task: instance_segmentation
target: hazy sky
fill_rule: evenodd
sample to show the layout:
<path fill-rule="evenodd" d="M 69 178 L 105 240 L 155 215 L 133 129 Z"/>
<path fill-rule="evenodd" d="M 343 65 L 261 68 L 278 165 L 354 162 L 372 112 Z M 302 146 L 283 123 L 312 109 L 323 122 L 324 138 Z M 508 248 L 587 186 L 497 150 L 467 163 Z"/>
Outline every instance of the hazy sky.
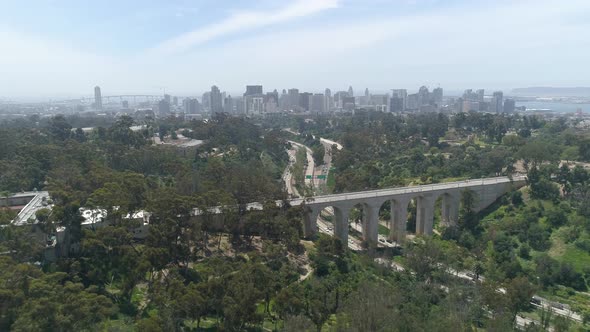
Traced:
<path fill-rule="evenodd" d="M 126 93 L 161 93 L 165 87 L 167 93 L 182 95 L 198 95 L 214 84 L 229 92 L 242 93 L 246 84 L 263 84 L 265 89 L 298 87 L 303 90 L 320 91 L 329 86 L 332 90 L 345 90 L 351 84 L 359 94 L 366 87 L 374 91 L 383 91 L 393 88 L 416 90 L 420 85 L 441 86 L 447 90 L 470 88 L 504 88 L 535 86 L 590 86 L 590 0 L 290 0 L 100 0 L 1 0 L 0 8 L 0 97 L 47 96 L 72 96 L 91 95 L 94 85 L 101 85 L 104 95 Z"/>

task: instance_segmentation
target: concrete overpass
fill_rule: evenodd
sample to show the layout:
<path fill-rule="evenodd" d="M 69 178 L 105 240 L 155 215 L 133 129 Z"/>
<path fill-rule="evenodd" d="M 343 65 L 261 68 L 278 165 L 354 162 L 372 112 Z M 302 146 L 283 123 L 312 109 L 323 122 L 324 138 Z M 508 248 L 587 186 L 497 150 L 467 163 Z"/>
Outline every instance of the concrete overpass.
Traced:
<path fill-rule="evenodd" d="M 317 219 L 323 208 L 332 207 L 334 211 L 334 234 L 346 244 L 348 240 L 349 218 L 350 210 L 356 206 L 362 210 L 362 230 L 364 240 L 375 243 L 378 239 L 378 218 L 380 207 L 389 200 L 391 208 L 390 233 L 388 238 L 402 244 L 405 238 L 408 205 L 413 198 L 417 205 L 416 228 L 416 234 L 432 235 L 435 205 L 438 198 L 442 197 L 441 210 L 442 223 L 446 225 L 456 225 L 459 213 L 460 199 L 463 192 L 467 190 L 472 191 L 475 195 L 475 212 L 480 211 L 493 203 L 504 194 L 514 188 L 519 188 L 525 185 L 527 177 L 519 176 L 511 179 L 507 177 L 498 177 L 436 184 L 348 193 L 319 196 L 303 199 L 292 200 L 290 205 L 304 205 L 305 217 L 304 228 L 306 237 L 312 236 L 317 233 Z"/>

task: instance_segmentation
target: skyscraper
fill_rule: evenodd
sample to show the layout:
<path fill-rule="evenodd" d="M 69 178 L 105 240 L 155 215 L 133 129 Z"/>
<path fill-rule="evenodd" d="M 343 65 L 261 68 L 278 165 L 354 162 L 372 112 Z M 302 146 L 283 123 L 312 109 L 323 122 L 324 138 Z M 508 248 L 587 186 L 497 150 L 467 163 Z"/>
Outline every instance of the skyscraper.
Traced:
<path fill-rule="evenodd" d="M 515 110 L 515 100 L 513 99 L 507 98 L 506 100 L 505 98 L 503 109 L 504 113 L 508 113 L 509 114 L 514 112 Z"/>
<path fill-rule="evenodd" d="M 349 86 L 348 93 L 349 97 L 354 97 L 354 94 L 352 86 Z"/>
<path fill-rule="evenodd" d="M 283 89 L 279 99 L 279 106 L 280 110 L 288 110 L 289 108 L 289 96 L 286 91 L 287 90 Z"/>
<path fill-rule="evenodd" d="M 264 110 L 264 97 L 261 93 L 260 95 L 256 94 L 257 95 L 251 95 L 244 97 L 245 109 L 247 115 L 258 115 L 263 114 Z"/>
<path fill-rule="evenodd" d="M 101 110 L 102 110 L 102 101 L 101 90 L 99 86 L 95 86 L 94 91 L 94 95 L 95 101 L 94 105 L 96 109 Z"/>
<path fill-rule="evenodd" d="M 211 93 L 207 91 L 208 92 L 203 93 L 201 101 L 203 111 L 208 111 L 210 110 L 211 102 L 211 97 L 210 99 Z"/>
<path fill-rule="evenodd" d="M 325 108 L 325 98 L 324 94 L 314 94 L 311 96 L 310 107 L 310 111 L 313 112 L 324 112 Z"/>
<path fill-rule="evenodd" d="M 159 101 L 158 105 L 158 109 L 160 117 L 167 117 L 170 113 L 170 103 L 165 99 L 163 99 Z"/>
<path fill-rule="evenodd" d="M 234 112 L 234 104 L 231 95 L 228 95 L 224 100 L 224 112 L 229 114 L 233 114 Z"/>
<path fill-rule="evenodd" d="M 485 92 L 484 94 L 484 89 L 478 89 L 476 92 L 478 96 L 478 101 L 480 102 L 484 102 L 484 98 Z"/>
<path fill-rule="evenodd" d="M 390 104 L 389 108 L 390 112 L 393 112 L 398 113 L 403 111 L 404 109 L 403 104 L 404 100 L 396 95 L 390 99 Z"/>
<path fill-rule="evenodd" d="M 416 92 L 416 94 L 409 94 L 407 97 L 406 105 L 406 109 L 412 110 L 416 110 L 419 109 L 420 105 L 419 104 L 419 96 Z"/>
<path fill-rule="evenodd" d="M 490 105 L 490 112 L 501 113 L 503 112 L 503 92 L 501 91 L 497 91 L 493 93 L 493 96 Z"/>
<path fill-rule="evenodd" d="M 418 95 L 418 108 L 422 107 L 421 106 L 430 104 L 430 94 L 429 90 L 426 86 L 422 86 L 419 88 Z"/>
<path fill-rule="evenodd" d="M 299 107 L 299 90 L 294 88 L 288 90 L 288 109 L 291 110 L 297 110 Z"/>
<path fill-rule="evenodd" d="M 332 99 L 331 90 L 328 88 L 326 88 L 325 91 L 325 104 L 324 109 L 327 113 L 328 112 L 332 109 L 333 102 Z"/>
<path fill-rule="evenodd" d="M 342 97 L 342 107 L 343 109 L 348 111 L 352 111 L 356 108 L 356 104 L 355 99 L 354 97 L 349 96 L 347 97 Z"/>
<path fill-rule="evenodd" d="M 258 95 L 263 94 L 263 89 L 262 85 L 247 85 L 246 88 L 246 92 L 244 93 L 244 97 L 247 96 L 254 95 Z"/>
<path fill-rule="evenodd" d="M 214 85 L 211 88 L 210 98 L 211 102 L 210 109 L 211 107 L 211 114 L 221 113 L 223 112 L 222 95 L 218 87 Z"/>
<path fill-rule="evenodd" d="M 392 98 L 395 97 L 400 98 L 402 101 L 402 107 L 400 111 L 405 111 L 407 107 L 407 90 L 405 89 L 392 89 Z"/>
<path fill-rule="evenodd" d="M 312 95 L 312 94 L 308 92 L 304 92 L 299 94 L 299 107 L 305 111 L 309 111 L 310 109 L 310 99 Z"/>
<path fill-rule="evenodd" d="M 195 114 L 200 112 L 200 106 L 198 100 L 195 98 L 188 98 L 183 100 L 184 112 L 187 114 Z"/>
<path fill-rule="evenodd" d="M 437 88 L 435 88 L 432 93 L 434 103 L 439 107 L 443 106 L 442 105 L 443 97 L 443 89 L 439 87 Z"/>

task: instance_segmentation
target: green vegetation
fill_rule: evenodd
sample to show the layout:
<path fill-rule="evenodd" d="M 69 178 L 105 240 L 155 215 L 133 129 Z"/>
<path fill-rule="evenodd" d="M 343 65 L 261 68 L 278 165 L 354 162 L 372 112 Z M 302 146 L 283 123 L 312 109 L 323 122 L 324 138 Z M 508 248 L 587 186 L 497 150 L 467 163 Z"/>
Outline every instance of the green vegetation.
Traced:
<path fill-rule="evenodd" d="M 207 122 L 186 122 L 179 118 L 135 120 L 125 115 L 112 121 L 75 117 L 31 118 L 0 124 L 0 196 L 23 190 L 48 189 L 55 205 L 36 214 L 38 232 L 54 236 L 64 227 L 63 240 L 55 247 L 56 260 L 48 259 L 46 243 L 33 238 L 32 226 L 0 226 L 0 330 L 29 331 L 73 330 L 170 331 L 250 331 L 273 330 L 296 331 L 429 331 L 514 330 L 516 316 L 523 313 L 558 331 L 587 329 L 590 318 L 590 174 L 580 166 L 559 166 L 559 157 L 577 161 L 590 161 L 590 139 L 561 119 L 546 121 L 533 116 L 509 116 L 472 113 L 449 116 L 442 114 L 418 114 L 405 117 L 382 113 L 358 111 L 353 115 L 307 119 L 295 116 L 262 119 L 247 119 L 219 116 Z M 443 227 L 438 210 L 436 236 L 408 240 L 402 251 L 372 248 L 355 254 L 337 239 L 321 235 L 311 241 L 302 240 L 302 207 L 276 206 L 275 201 L 287 199 L 280 176 L 287 164 L 288 135 L 280 127 L 298 128 L 303 142 L 312 147 L 314 160 L 321 165 L 324 148 L 314 137 L 329 137 L 342 143 L 345 149 L 333 152 L 334 169 L 327 178 L 328 188 L 337 192 L 439 182 L 519 172 L 528 174 L 528 187 L 508 193 L 489 208 L 476 214 L 473 209 L 478 198 L 468 191 L 462 194 L 459 220 L 455 227 Z M 585 326 L 530 306 L 533 293 L 567 305 L 585 318 Z M 174 136 L 177 131 L 206 143 L 191 149 L 152 145 L 152 136 Z M 79 207 L 100 208 L 108 212 L 103 227 L 83 227 Z M 145 239 L 134 236 L 138 222 L 124 217 L 142 210 L 151 212 L 149 232 Z M 299 149 L 292 171 L 299 189 L 304 189 L 305 149 Z M 0 205 L 0 224 L 7 225 L 16 213 Z M 473 283 L 456 276 L 457 271 L 468 271 L 481 280 Z M 262 202 L 263 211 L 245 211 L 248 202 Z M 415 222 L 416 206 L 410 203 L 409 227 Z M 406 269 L 400 272 L 386 265 L 393 260 Z M 140 132 L 129 129 L 133 123 L 147 125 Z M 72 128 L 97 125 L 91 133 Z M 385 206 L 380 217 L 389 219 L 389 209 Z M 380 224 L 379 233 L 387 236 L 389 230 Z M 222 209 L 222 214 L 211 213 L 214 206 Z M 351 218 L 359 218 L 358 211 L 352 210 Z"/>

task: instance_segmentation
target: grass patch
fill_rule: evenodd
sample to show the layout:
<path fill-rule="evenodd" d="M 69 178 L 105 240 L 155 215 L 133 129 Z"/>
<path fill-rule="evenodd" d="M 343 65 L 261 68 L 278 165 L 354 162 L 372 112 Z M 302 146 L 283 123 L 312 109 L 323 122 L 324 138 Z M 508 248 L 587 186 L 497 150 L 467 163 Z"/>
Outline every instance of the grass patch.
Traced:
<path fill-rule="evenodd" d="M 564 241 L 562 236 L 560 235 L 560 231 L 554 231 L 551 235 L 550 240 L 552 244 L 551 247 L 548 252 L 549 256 L 556 259 L 564 255 L 566 251 L 567 247 L 567 245 Z"/>
<path fill-rule="evenodd" d="M 329 171 L 326 183 L 327 191 L 328 194 L 330 194 L 334 192 L 335 184 L 335 176 L 333 171 Z"/>
<path fill-rule="evenodd" d="M 576 247 L 572 244 L 567 245 L 566 249 L 563 255 L 560 260 L 569 263 L 574 267 L 576 271 L 582 273 L 584 267 L 590 266 L 590 254 Z"/>

